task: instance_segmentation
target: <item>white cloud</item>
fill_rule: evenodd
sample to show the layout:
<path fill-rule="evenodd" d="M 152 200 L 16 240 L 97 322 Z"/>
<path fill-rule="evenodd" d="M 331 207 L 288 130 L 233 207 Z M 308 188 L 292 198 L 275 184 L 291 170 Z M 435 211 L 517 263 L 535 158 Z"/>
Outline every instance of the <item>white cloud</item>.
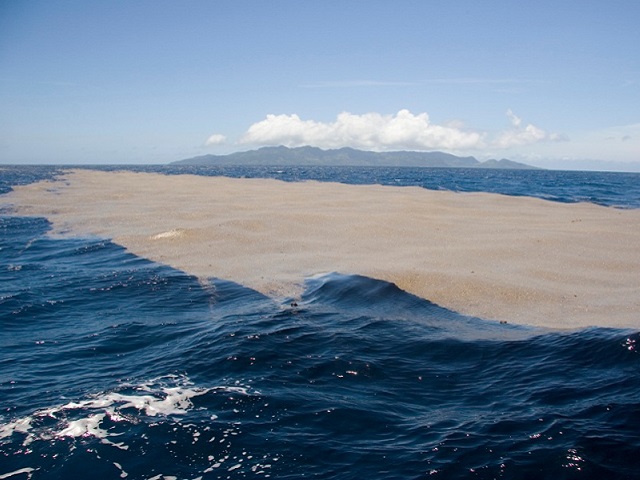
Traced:
<path fill-rule="evenodd" d="M 521 119 L 513 113 L 511 109 L 507 109 L 506 115 L 512 124 L 512 128 L 499 133 L 492 143 L 493 147 L 504 149 L 521 146 L 529 145 L 548 140 L 553 141 L 560 141 L 567 140 L 565 136 L 554 133 L 548 133 L 544 130 L 532 124 L 528 124 L 523 128 Z"/>
<path fill-rule="evenodd" d="M 346 112 L 339 113 L 334 121 L 326 122 L 302 119 L 296 114 L 268 114 L 265 119 L 251 125 L 237 143 L 247 145 L 281 145 L 292 147 L 309 145 L 327 149 L 349 147 L 375 151 L 396 150 L 412 150 L 419 151 L 436 149 L 466 154 L 473 151 L 504 150 L 521 147 L 527 147 L 533 144 L 568 141 L 566 135 L 548 132 L 532 124 L 526 124 L 510 109 L 504 112 L 512 125 L 507 129 L 491 134 L 482 131 L 465 128 L 463 122 L 455 120 L 442 124 L 431 123 L 428 113 L 414 114 L 405 108 L 394 114 L 383 114 L 372 112 L 359 115 Z M 218 145 L 224 143 L 227 139 L 222 135 L 216 134 L 209 138 L 206 145 Z"/>
<path fill-rule="evenodd" d="M 505 149 L 510 147 L 527 145 L 536 143 L 548 137 L 545 131 L 529 123 L 524 129 L 518 128 L 502 132 L 494 141 L 494 146 Z"/>
<path fill-rule="evenodd" d="M 371 150 L 401 149 L 416 150 L 444 149 L 451 150 L 480 148 L 484 142 L 484 133 L 463 130 L 460 126 L 445 126 L 431 123 L 427 113 L 414 114 L 404 108 L 394 115 L 383 115 L 375 112 L 359 115 L 346 112 L 340 113 L 334 122 L 323 123 L 312 120 L 303 120 L 297 115 L 267 115 L 266 119 L 251 125 L 239 142 L 246 144 L 298 146 L 311 145 L 323 148 L 338 148 L 346 146 Z"/>
<path fill-rule="evenodd" d="M 207 146 L 220 145 L 225 143 L 226 142 L 226 138 L 224 135 L 220 134 L 213 134 L 206 140 L 205 145 Z"/>
<path fill-rule="evenodd" d="M 506 113 L 507 116 L 510 120 L 515 128 L 519 128 L 521 124 L 521 119 L 514 114 L 511 109 L 508 109 Z"/>

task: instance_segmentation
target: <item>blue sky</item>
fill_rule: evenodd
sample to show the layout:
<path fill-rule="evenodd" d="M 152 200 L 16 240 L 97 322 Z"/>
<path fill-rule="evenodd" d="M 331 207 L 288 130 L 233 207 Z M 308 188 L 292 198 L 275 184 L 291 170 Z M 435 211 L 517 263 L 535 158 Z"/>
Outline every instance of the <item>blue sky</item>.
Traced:
<path fill-rule="evenodd" d="M 509 158 L 551 168 L 640 169 L 640 135 L 640 2 L 635 0 L 585 1 L 351 1 L 253 0 L 180 1 L 2 0 L 0 4 L 0 163 L 162 163 L 208 153 L 226 153 L 274 144 L 295 145 L 312 144 L 326 149 L 344 146 L 375 150 L 439 150 L 485 158 Z"/>

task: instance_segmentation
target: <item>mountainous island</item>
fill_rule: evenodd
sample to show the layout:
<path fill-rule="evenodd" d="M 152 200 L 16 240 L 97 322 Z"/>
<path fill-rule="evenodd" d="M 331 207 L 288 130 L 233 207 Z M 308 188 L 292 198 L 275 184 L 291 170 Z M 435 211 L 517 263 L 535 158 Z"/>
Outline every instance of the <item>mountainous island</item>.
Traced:
<path fill-rule="evenodd" d="M 427 152 L 405 151 L 380 152 L 364 151 L 351 148 L 345 148 L 326 150 L 309 146 L 290 148 L 283 146 L 276 147 L 265 147 L 255 150 L 239 152 L 226 155 L 203 155 L 173 162 L 172 165 L 235 165 L 288 166 L 361 166 L 426 167 L 471 168 L 526 169 L 537 169 L 535 167 L 505 159 L 497 160 L 492 159 L 482 162 L 472 156 L 466 157 L 461 157 L 439 151 Z"/>

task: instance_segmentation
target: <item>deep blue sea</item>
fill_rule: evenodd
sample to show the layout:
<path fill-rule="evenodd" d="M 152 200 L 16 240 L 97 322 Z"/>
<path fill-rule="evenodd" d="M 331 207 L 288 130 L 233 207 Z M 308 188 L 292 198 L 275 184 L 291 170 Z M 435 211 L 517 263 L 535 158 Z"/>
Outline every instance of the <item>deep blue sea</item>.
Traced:
<path fill-rule="evenodd" d="M 551 331 L 466 317 L 408 294 L 387 283 L 363 277 L 335 274 L 309 280 L 305 294 L 297 304 L 279 303 L 245 287 L 217 278 L 208 287 L 182 272 L 132 255 L 107 239 L 54 239 L 46 236 L 50 226 L 45 218 L 18 217 L 8 207 L 0 212 L 0 479 L 229 479 L 252 478 L 293 479 L 640 479 L 640 330 L 590 329 L 575 331 Z M 614 208 L 640 208 L 640 174 L 581 172 L 395 168 L 150 167 L 126 167 L 135 170 L 198 174 L 419 186 L 460 191 L 484 191 L 540 197 L 559 202 L 587 201 Z M 54 176 L 59 167 L 0 167 L 0 194 L 16 185 Z"/>

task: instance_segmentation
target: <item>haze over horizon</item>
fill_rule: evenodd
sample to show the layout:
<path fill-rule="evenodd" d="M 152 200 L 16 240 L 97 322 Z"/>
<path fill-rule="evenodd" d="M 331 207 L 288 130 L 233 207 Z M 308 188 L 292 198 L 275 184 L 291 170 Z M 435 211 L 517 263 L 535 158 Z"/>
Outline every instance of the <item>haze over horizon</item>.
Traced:
<path fill-rule="evenodd" d="M 543 1 L 531 5 L 502 1 L 481 2 L 361 1 L 296 2 L 292 0 L 200 1 L 176 2 L 143 0 L 135 3 L 68 0 L 22 2 L 10 0 L 0 3 L 0 164 L 45 163 L 79 164 L 130 163 L 166 163 L 203 154 L 224 154 L 273 145 L 297 146 L 310 145 L 325 149 L 347 147 L 376 151 L 441 151 L 482 160 L 504 158 L 545 168 L 640 171 L 640 29 L 640 3 L 630 0 L 576 3 Z"/>

